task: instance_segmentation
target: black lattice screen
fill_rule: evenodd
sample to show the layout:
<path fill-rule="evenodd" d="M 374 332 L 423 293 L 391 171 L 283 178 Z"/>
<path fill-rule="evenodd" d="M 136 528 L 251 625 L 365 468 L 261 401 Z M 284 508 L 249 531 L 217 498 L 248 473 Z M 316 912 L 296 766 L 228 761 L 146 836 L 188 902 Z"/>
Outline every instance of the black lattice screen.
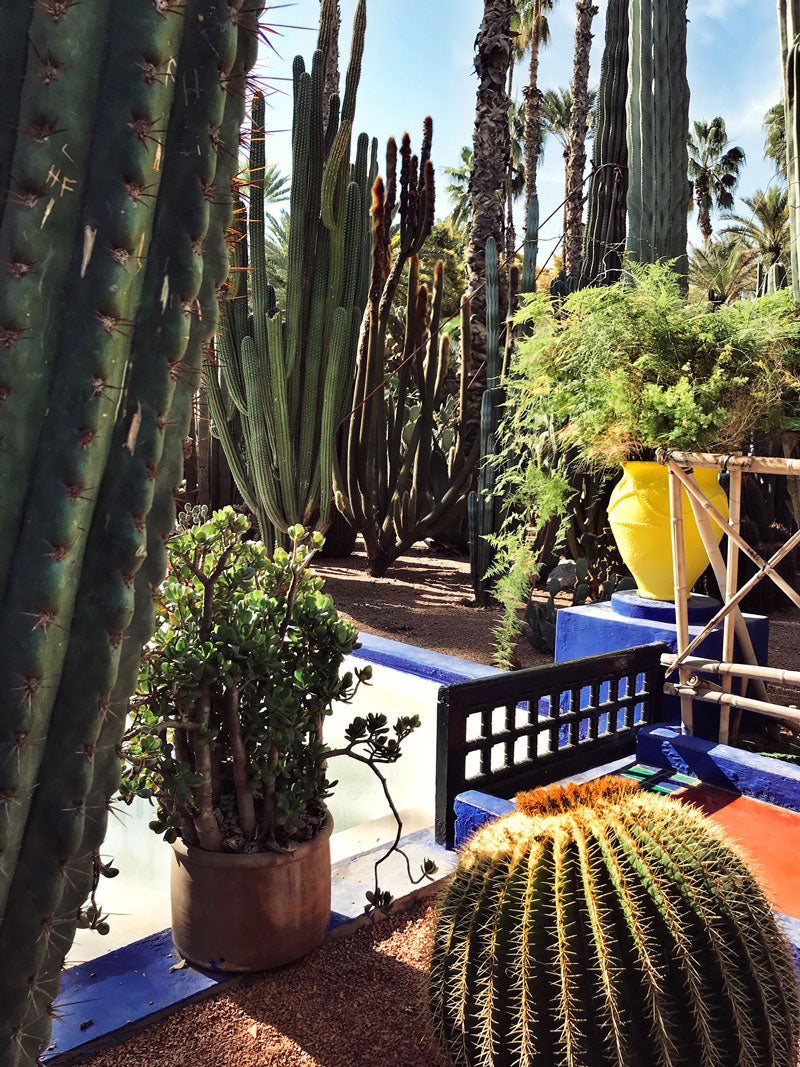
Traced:
<path fill-rule="evenodd" d="M 453 800 L 466 789 L 476 789 L 503 797 L 574 774 L 633 752 L 638 727 L 661 719 L 664 673 L 659 657 L 668 649 L 664 644 L 657 643 L 442 687 L 439 691 L 437 733 L 436 840 L 452 848 L 454 828 Z"/>

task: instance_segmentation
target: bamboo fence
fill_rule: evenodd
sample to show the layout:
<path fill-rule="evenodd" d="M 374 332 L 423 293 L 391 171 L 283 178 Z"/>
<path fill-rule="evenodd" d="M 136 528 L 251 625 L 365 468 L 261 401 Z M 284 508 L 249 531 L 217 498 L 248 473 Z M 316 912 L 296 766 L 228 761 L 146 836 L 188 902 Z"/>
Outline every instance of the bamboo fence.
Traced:
<path fill-rule="evenodd" d="M 720 706 L 719 741 L 724 744 L 735 743 L 742 711 L 750 710 L 800 726 L 800 709 L 770 702 L 764 682 L 771 681 L 800 688 L 800 672 L 759 666 L 739 603 L 764 577 L 768 577 L 800 608 L 800 594 L 775 570 L 780 562 L 800 543 L 800 529 L 766 562 L 741 536 L 741 484 L 743 472 L 800 477 L 800 460 L 780 458 L 661 451 L 657 457 L 668 469 L 677 638 L 677 655 L 665 655 L 662 660 L 667 669 L 667 678 L 678 671 L 679 683 L 665 682 L 665 692 L 680 697 L 683 732 L 692 734 L 694 699 Z M 722 597 L 721 607 L 707 624 L 690 640 L 688 604 L 691 591 L 686 588 L 683 489 L 686 493 Z M 725 518 L 702 491 L 692 471 L 699 468 L 730 471 L 729 518 Z M 715 660 L 693 654 L 719 624 L 723 624 L 722 659 Z M 739 587 L 739 561 L 743 553 L 759 568 L 749 580 Z M 728 536 L 727 561 L 723 556 L 714 533 L 712 521 Z M 701 677 L 700 673 L 720 675 L 720 685 Z M 733 662 L 736 640 L 745 663 Z M 733 679 L 741 679 L 741 692 L 733 693 Z"/>

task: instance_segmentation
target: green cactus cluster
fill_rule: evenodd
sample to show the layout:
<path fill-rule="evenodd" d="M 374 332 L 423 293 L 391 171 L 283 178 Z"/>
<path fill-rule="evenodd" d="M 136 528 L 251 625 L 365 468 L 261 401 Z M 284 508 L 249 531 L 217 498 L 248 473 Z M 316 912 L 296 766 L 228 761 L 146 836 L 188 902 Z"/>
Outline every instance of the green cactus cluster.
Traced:
<path fill-rule="evenodd" d="M 260 4 L 233 0 L 97 0 L 91 3 L 25 0 L 0 9 L 0 263 L 0 438 L 0 598 L 0 694 L 4 711 L 0 725 L 0 992 L 0 1062 L 6 1067 L 34 1064 L 49 1040 L 52 1005 L 83 902 L 92 890 L 109 809 L 120 775 L 118 748 L 143 646 L 153 629 L 152 591 L 164 578 L 164 542 L 174 523 L 174 492 L 182 476 L 182 451 L 203 350 L 217 328 L 216 291 L 228 272 L 226 243 L 248 71 L 255 61 Z"/>
<path fill-rule="evenodd" d="M 443 264 L 436 263 L 431 292 L 420 280 L 419 255 L 433 225 L 435 203 L 434 170 L 431 158 L 433 123 L 426 118 L 420 155 L 413 154 L 409 134 L 404 135 L 399 152 L 393 138 L 387 143 L 386 180 L 378 178 L 373 185 L 371 266 L 368 302 L 360 337 L 355 385 L 350 397 L 350 416 L 342 459 L 333 455 L 335 498 L 338 509 L 363 536 L 371 575 L 379 575 L 414 542 L 435 533 L 467 491 L 478 456 L 479 443 L 465 456 L 460 432 L 447 449 L 447 477 L 443 492 L 435 491 L 440 480 L 433 478 L 437 444 L 437 414 L 441 412 L 450 354 L 450 336 L 442 331 Z M 394 303 L 407 266 L 407 297 L 399 363 L 393 362 L 390 324 L 396 323 Z M 399 214 L 399 234 L 393 241 L 391 232 L 395 214 Z"/>
<path fill-rule="evenodd" d="M 595 172 L 590 180 L 588 200 L 588 216 L 584 240 L 582 271 L 582 284 L 612 284 L 619 280 L 626 241 L 628 166 L 627 141 L 627 110 L 629 43 L 629 0 L 609 0 L 606 15 L 605 43 L 598 94 L 593 146 Z"/>
<path fill-rule="evenodd" d="M 495 239 L 490 237 L 486 245 L 486 315 L 487 337 L 487 387 L 482 397 L 480 431 L 480 457 L 477 490 L 469 494 L 468 505 L 471 575 L 474 594 L 478 603 L 486 604 L 490 598 L 486 576 L 493 558 L 489 537 L 499 532 L 501 503 L 495 494 L 497 471 L 497 433 L 505 398 L 505 391 L 500 385 L 502 373 L 499 330 L 500 310 L 500 287 L 498 253 Z"/>
<path fill-rule="evenodd" d="M 519 810 L 481 829 L 465 846 L 456 872 L 440 902 L 432 957 L 429 994 L 432 1022 L 439 1044 L 459 1067 L 697 1067 L 796 1067 L 800 1050 L 800 1003 L 791 953 L 768 900 L 738 851 L 700 810 L 667 797 L 639 791 L 636 785 L 617 778 L 582 785 L 552 786 L 517 797 Z"/>
<path fill-rule="evenodd" d="M 258 520 L 263 538 L 270 540 L 273 530 L 280 536 L 297 523 L 324 531 L 330 522 L 334 456 L 340 424 L 349 410 L 359 330 L 366 301 L 369 276 L 369 192 L 377 174 L 377 144 L 361 134 L 351 163 L 352 132 L 366 26 L 366 0 L 359 0 L 355 15 L 350 62 L 342 105 L 335 94 L 326 104 L 324 88 L 329 49 L 339 48 L 334 28 L 337 0 L 325 0 L 322 6 L 319 39 L 309 73 L 301 56 L 295 57 L 292 179 L 286 306 L 279 309 L 266 272 L 264 190 L 266 168 L 265 103 L 262 93 L 254 96 L 247 186 L 249 205 L 240 199 L 231 236 L 232 280 L 222 303 L 222 327 L 215 356 L 206 362 L 204 381 L 209 396 L 213 430 L 220 440 L 243 500 Z"/>
<path fill-rule="evenodd" d="M 628 121 L 627 123 L 629 179 L 627 205 L 629 221 L 627 246 L 630 257 L 641 264 L 674 260 L 677 273 L 686 277 L 688 269 L 688 145 L 689 87 L 687 77 L 687 0 L 629 0 Z"/>

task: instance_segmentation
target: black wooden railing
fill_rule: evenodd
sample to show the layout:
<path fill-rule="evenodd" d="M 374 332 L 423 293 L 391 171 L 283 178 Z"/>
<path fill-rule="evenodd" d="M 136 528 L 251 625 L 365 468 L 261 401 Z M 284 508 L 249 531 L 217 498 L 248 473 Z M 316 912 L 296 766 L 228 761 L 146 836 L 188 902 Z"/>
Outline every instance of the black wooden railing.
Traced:
<path fill-rule="evenodd" d="M 466 789 L 475 789 L 504 797 L 578 773 L 634 752 L 637 728 L 661 719 L 664 677 L 660 656 L 667 650 L 665 644 L 657 643 L 440 687 L 438 702 L 436 779 L 436 842 L 453 847 L 455 797 Z"/>

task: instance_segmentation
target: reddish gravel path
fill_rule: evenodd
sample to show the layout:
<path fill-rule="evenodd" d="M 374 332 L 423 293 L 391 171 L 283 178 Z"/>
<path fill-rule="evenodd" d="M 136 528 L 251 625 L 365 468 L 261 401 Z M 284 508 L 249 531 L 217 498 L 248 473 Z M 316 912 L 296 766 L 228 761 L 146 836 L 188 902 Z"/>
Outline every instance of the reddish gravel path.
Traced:
<path fill-rule="evenodd" d="M 300 962 L 250 980 L 228 992 L 185 1009 L 124 1043 L 86 1061 L 88 1067 L 435 1067 L 441 1063 L 428 1037 L 423 993 L 433 916 L 432 904 L 424 902 L 391 919 L 324 945 Z"/>

